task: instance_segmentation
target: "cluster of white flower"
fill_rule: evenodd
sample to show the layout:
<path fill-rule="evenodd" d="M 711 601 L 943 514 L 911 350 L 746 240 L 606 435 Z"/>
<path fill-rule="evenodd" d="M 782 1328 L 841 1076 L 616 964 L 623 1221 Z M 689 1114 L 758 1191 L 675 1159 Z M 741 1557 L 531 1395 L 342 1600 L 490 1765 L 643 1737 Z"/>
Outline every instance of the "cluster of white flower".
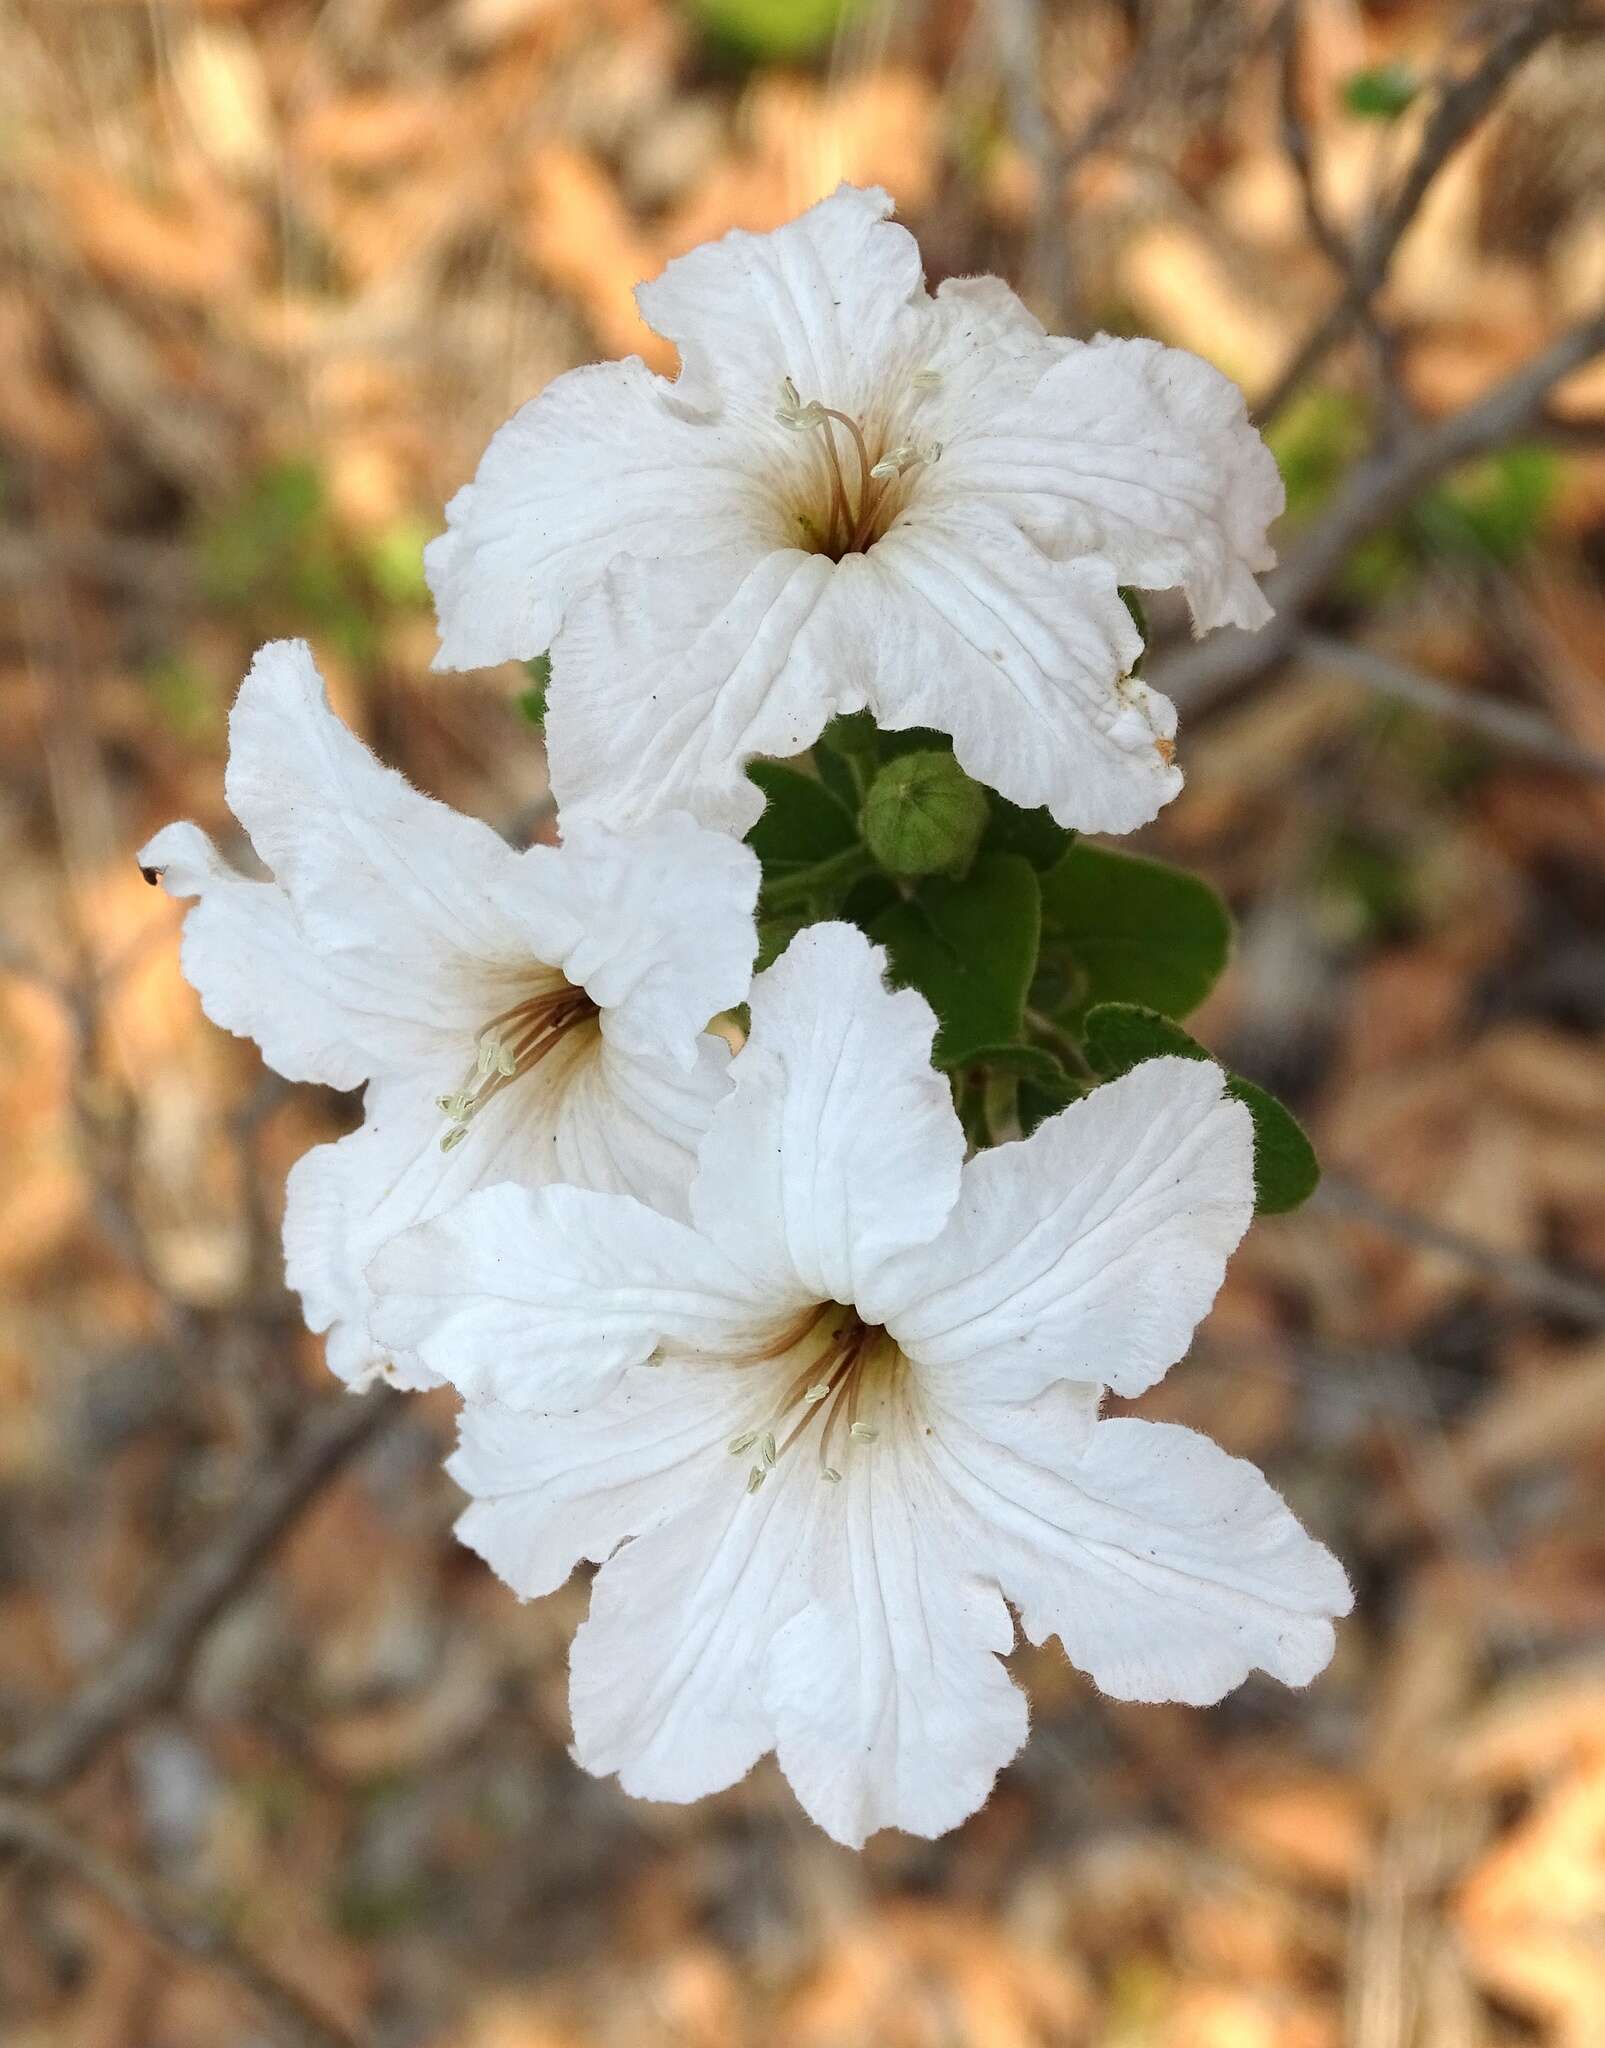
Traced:
<path fill-rule="evenodd" d="M 1026 1735 L 1027 1705 L 1002 1665 L 1019 1621 L 1120 1698 L 1212 1702 L 1257 1667 L 1299 1685 L 1325 1665 L 1349 1587 L 1256 1470 L 1181 1427 L 1098 1417 L 1103 1393 L 1140 1394 L 1183 1354 L 1254 1208 L 1252 1124 L 1211 1062 L 1152 1058 L 1014 1140 L 969 1157 L 921 995 L 887 990 L 884 954 L 850 923 L 814 923 L 754 979 L 758 860 L 739 839 L 763 806 L 747 760 L 809 748 L 831 716 L 866 708 L 883 728 L 938 727 L 974 776 L 1073 827 L 1126 831 L 1176 792 L 1172 708 L 1129 674 L 1141 646 L 1120 586 L 1184 589 L 1198 627 L 1257 623 L 1279 483 L 1234 388 L 1201 361 L 1145 341 L 1055 341 L 995 278 L 924 288 L 917 248 L 880 193 L 844 189 L 772 235 L 733 234 L 670 265 L 639 301 L 683 359 L 674 383 L 629 360 L 563 375 L 498 433 L 428 556 L 447 667 L 552 655 L 547 737 L 563 845 L 523 851 L 408 787 L 334 719 L 306 647 L 279 642 L 259 654 L 233 708 L 226 796 L 272 879 L 246 879 L 190 824 L 162 831 L 140 858 L 190 910 L 182 959 L 208 1013 L 289 1077 L 367 1091 L 362 1128 L 305 1156 L 289 1178 L 287 1272 L 341 1379 L 459 1391 L 461 1534 L 522 1597 L 550 1593 L 585 1559 L 602 1567 L 571 1660 L 576 1756 L 642 1796 L 685 1801 L 733 1783 L 771 1748 L 810 1815 L 844 1843 L 886 1826 L 934 1836 L 973 1812 Z M 709 1022 L 747 1000 L 751 1032 L 735 1059 Z"/>

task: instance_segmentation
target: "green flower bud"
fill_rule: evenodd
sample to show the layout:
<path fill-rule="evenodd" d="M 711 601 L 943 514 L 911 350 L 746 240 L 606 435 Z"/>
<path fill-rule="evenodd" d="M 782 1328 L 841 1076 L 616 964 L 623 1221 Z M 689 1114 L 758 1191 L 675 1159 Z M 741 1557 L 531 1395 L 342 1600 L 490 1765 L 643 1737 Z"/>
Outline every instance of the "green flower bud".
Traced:
<path fill-rule="evenodd" d="M 950 753 L 923 751 L 897 756 L 878 772 L 865 798 L 862 821 L 865 839 L 876 860 L 890 873 L 910 877 L 936 873 L 962 874 L 973 860 L 989 818 L 986 792 L 967 776 Z"/>

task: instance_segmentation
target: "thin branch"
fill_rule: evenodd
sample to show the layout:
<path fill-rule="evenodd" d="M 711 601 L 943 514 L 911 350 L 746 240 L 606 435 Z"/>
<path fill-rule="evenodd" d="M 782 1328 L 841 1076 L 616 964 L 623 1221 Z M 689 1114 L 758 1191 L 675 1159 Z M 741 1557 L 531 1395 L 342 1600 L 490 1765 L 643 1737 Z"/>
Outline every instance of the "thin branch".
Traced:
<path fill-rule="evenodd" d="M 1423 1250 L 1443 1254 L 1545 1311 L 1593 1328 L 1605 1327 L 1605 1282 L 1565 1273 L 1542 1260 L 1523 1254 L 1506 1252 L 1385 1200 L 1360 1186 L 1328 1172 L 1311 1200 L 1310 1206 L 1369 1226 Z"/>
<path fill-rule="evenodd" d="M 360 2038 L 313 2005 L 301 1992 L 202 1911 L 172 1890 L 78 1839 L 51 1814 L 27 1801 L 0 1794 L 0 1843 L 47 1862 L 89 1890 L 164 1949 L 223 1978 L 255 2005 L 286 2048 L 362 2048 Z"/>
<path fill-rule="evenodd" d="M 1470 74 L 1443 92 L 1425 126 L 1417 151 L 1392 200 L 1376 215 L 1355 248 L 1341 295 L 1297 351 L 1255 411 L 1261 425 L 1274 419 L 1385 283 L 1395 252 L 1441 171 L 1469 138 L 1517 69 L 1550 37 L 1575 18 L 1579 0 L 1535 0 L 1513 19 Z"/>
<path fill-rule="evenodd" d="M 1577 743 L 1535 711 L 1483 693 L 1452 687 L 1376 650 L 1325 634 L 1305 633 L 1296 653 L 1345 672 L 1379 693 L 1480 733 L 1505 748 L 1587 778 L 1605 780 L 1605 755 Z"/>
<path fill-rule="evenodd" d="M 1356 545 L 1403 513 L 1437 477 L 1520 436 L 1543 416 L 1553 387 L 1605 350 L 1605 309 L 1603 305 L 1478 401 L 1357 464 L 1344 479 L 1324 512 L 1305 530 L 1287 561 L 1265 581 L 1265 592 L 1277 615 L 1257 634 L 1227 627 L 1196 647 L 1158 657 L 1151 665 L 1146 679 L 1193 713 L 1267 677 L 1296 651 L 1308 612 L 1327 594 Z"/>
<path fill-rule="evenodd" d="M 331 1402 L 314 1413 L 282 1456 L 268 1463 L 246 1487 L 239 1507 L 174 1578 L 149 1613 L 98 1674 L 86 1681 L 44 1724 L 0 1762 L 0 1785 L 35 1793 L 56 1789 L 79 1775 L 121 1731 L 175 1694 L 206 1631 L 278 1544 L 296 1517 L 322 1488 L 398 1411 L 398 1404 L 384 1395 Z"/>
<path fill-rule="evenodd" d="M 1397 431 L 1406 412 L 1397 372 L 1397 339 L 1375 310 L 1372 293 L 1365 291 L 1358 273 L 1356 249 L 1327 210 L 1320 191 L 1308 128 L 1301 101 L 1304 0 L 1283 0 L 1271 30 L 1277 60 L 1281 141 L 1297 180 L 1305 222 L 1314 241 L 1342 281 L 1362 325 L 1374 359 L 1377 385 L 1389 434 Z"/>

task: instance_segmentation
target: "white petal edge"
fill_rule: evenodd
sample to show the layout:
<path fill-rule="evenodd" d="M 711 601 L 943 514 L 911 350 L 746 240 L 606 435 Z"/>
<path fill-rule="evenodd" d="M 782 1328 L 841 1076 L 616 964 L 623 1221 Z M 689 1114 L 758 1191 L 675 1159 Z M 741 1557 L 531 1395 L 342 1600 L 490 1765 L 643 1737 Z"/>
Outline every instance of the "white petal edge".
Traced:
<path fill-rule="evenodd" d="M 619 1052 L 655 1060 L 671 1059 L 687 1071 L 696 1063 L 700 1037 L 712 1017 L 746 999 L 757 944 L 754 914 L 760 878 L 757 856 L 738 840 L 702 828 L 686 814 L 671 812 L 627 836 L 586 818 L 567 825 L 561 853 L 563 898 L 582 934 L 556 964 L 603 1009 L 602 1031 Z"/>
<path fill-rule="evenodd" d="M 929 1063 L 936 1022 L 927 1002 L 913 991 L 889 992 L 884 983 L 885 955 L 852 926 L 827 922 L 806 928 L 752 985 L 750 1038 L 733 1064 L 731 1092 L 717 1108 L 701 1148 L 690 1204 L 696 1225 L 764 1292 L 813 1300 L 857 1301 L 886 1260 L 940 1231 L 956 1200 L 964 1145 L 947 1083 Z"/>
<path fill-rule="evenodd" d="M 180 952 L 182 972 L 198 993 L 203 1011 L 219 1028 L 256 1041 L 268 1065 L 287 1079 L 349 1089 L 361 1085 L 383 1053 L 384 1020 L 353 1007 L 337 966 L 309 945 L 282 890 L 275 883 L 247 878 L 220 856 L 210 840 L 192 823 L 177 823 L 163 829 L 140 850 L 137 860 L 145 873 L 175 899 L 197 899 L 184 918 Z"/>
<path fill-rule="evenodd" d="M 556 1185 L 535 1191 L 504 1184 L 474 1192 L 441 1215 L 391 1239 L 369 1266 L 374 1334 L 380 1345 L 414 1355 L 468 1398 L 493 1400 L 527 1411 L 577 1410 L 603 1395 L 627 1367 L 647 1360 L 661 1342 L 712 1357 L 739 1355 L 752 1329 L 772 1326 L 736 1269 L 699 1234 L 625 1196 Z"/>
<path fill-rule="evenodd" d="M 1058 1635 L 1071 1661 L 1110 1696 L 1139 1701 L 1212 1705 L 1258 1668 L 1289 1685 L 1305 1686 L 1325 1667 L 1334 1649 L 1333 1619 L 1349 1611 L 1353 1596 L 1338 1560 L 1305 1532 L 1259 1471 L 1188 1429 L 1126 1418 L 1098 1422 L 1081 1452 L 1063 1451 L 1048 1432 L 1030 1453 L 991 1442 L 971 1417 L 949 1412 L 934 1431 L 932 1457 L 951 1491 L 953 1515 L 978 1566 L 995 1574 L 1033 1643 Z"/>
<path fill-rule="evenodd" d="M 1142 1392 L 1181 1357 L 1220 1287 L 1226 1263 L 1253 1217 L 1253 1129 L 1247 1109 L 1224 1093 L 1226 1076 L 1211 1062 L 1169 1057 L 1145 1062 L 1044 1122 L 1028 1139 L 980 1153 L 966 1164 L 958 1203 L 944 1232 L 886 1268 L 862 1309 L 889 1328 L 906 1352 L 943 1387 L 989 1388 L 996 1397 L 1027 1399 L 1054 1378 L 1102 1382 L 1125 1396 Z"/>

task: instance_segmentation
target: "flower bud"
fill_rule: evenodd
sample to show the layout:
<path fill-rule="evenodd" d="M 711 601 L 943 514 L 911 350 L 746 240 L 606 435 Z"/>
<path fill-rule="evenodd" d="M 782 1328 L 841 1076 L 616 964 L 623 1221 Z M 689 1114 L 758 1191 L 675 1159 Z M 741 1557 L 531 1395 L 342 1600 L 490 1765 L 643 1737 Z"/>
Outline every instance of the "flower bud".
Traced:
<path fill-rule="evenodd" d="M 906 876 L 964 872 L 973 858 L 990 816 L 985 791 L 965 774 L 951 754 L 939 751 L 921 751 L 896 757 L 878 772 L 865 798 L 862 823 L 865 838 L 875 859 L 890 873 Z"/>

